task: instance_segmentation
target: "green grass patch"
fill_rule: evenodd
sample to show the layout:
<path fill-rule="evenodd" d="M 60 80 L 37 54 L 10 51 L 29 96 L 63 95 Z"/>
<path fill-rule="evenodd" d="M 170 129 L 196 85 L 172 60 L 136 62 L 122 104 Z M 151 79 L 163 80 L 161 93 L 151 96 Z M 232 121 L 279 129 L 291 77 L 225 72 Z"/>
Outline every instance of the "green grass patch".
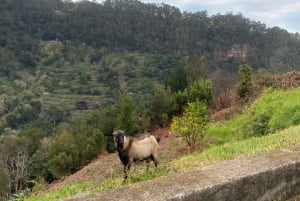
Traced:
<path fill-rule="evenodd" d="M 84 183 L 70 185 L 63 188 L 57 191 L 49 193 L 36 193 L 27 198 L 22 198 L 16 200 L 18 201 L 51 201 L 64 199 L 78 193 L 87 192 L 91 191 L 93 189 L 92 185 L 88 182 L 84 182 Z"/>
<path fill-rule="evenodd" d="M 123 174 L 118 174 L 114 173 L 106 176 L 108 177 L 103 182 L 96 184 L 92 184 L 88 182 L 64 187 L 64 188 L 56 192 L 40 194 L 35 194 L 28 198 L 22 199 L 20 200 L 29 201 L 52 201 L 66 198 L 78 193 L 101 192 L 133 184 L 139 182 L 153 179 L 162 176 L 166 176 L 175 172 L 181 171 L 221 161 L 234 159 L 239 157 L 256 155 L 254 154 L 267 153 L 282 148 L 286 148 L 300 143 L 300 126 L 291 127 L 277 133 L 260 137 L 253 137 L 246 140 L 222 144 L 223 145 L 214 145 L 203 152 L 190 154 L 168 162 L 162 162 L 156 170 L 151 167 L 148 172 L 144 169 L 132 169 L 128 181 L 123 185 Z"/>
<path fill-rule="evenodd" d="M 78 184 L 67 186 L 57 191 L 48 193 L 41 192 L 33 193 L 30 197 L 26 198 L 22 197 L 15 201 L 53 201 L 65 199 L 73 195 L 80 193 L 104 192 L 105 191 L 126 186 L 139 182 L 144 181 L 151 180 L 155 178 L 168 175 L 169 171 L 166 164 L 162 163 L 157 169 L 151 168 L 148 171 L 144 169 L 135 169 L 135 168 L 130 171 L 130 176 L 126 182 L 123 182 L 123 174 L 117 174 L 113 173 L 109 174 L 105 180 L 99 183 L 94 183 L 86 182 Z"/>
<path fill-rule="evenodd" d="M 300 144 L 300 124 L 299 126 L 291 127 L 274 134 L 272 134 L 260 137 L 253 137 L 245 140 L 234 142 L 227 143 L 220 145 L 214 145 L 204 151 L 200 153 L 195 153 L 188 155 L 184 156 L 177 160 L 171 162 L 171 166 L 174 170 L 179 171 L 204 165 L 222 161 L 226 160 L 230 160 L 236 158 L 244 156 L 251 156 L 256 154 L 265 153 L 282 148 L 289 147 L 293 145 Z"/>
<path fill-rule="evenodd" d="M 300 124 L 300 88 L 296 88 L 287 91 L 271 89 L 268 90 L 250 106 L 245 107 L 241 113 L 242 114 L 238 114 L 230 120 L 225 122 L 210 125 L 208 129 L 206 137 L 208 137 L 214 140 L 214 143 L 219 144 L 230 141 L 234 141 L 254 136 L 261 136 L 279 131 L 288 127 Z"/>

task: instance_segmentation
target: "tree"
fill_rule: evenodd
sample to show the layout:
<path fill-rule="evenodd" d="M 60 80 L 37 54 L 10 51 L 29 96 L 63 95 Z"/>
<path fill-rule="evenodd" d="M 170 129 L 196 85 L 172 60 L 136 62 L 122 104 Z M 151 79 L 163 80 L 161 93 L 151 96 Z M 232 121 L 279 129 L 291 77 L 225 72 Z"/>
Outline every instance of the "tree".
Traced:
<path fill-rule="evenodd" d="M 241 98 L 245 98 L 250 91 L 251 87 L 251 67 L 248 65 L 240 65 L 239 68 L 239 84 L 238 91 L 239 95 Z"/>
<path fill-rule="evenodd" d="M 125 95 L 120 94 L 119 100 L 118 101 L 116 105 L 117 113 L 116 119 L 117 123 L 117 127 L 124 130 L 130 135 L 131 135 L 135 134 L 138 130 L 138 117 L 137 113 L 136 104 L 131 96 L 125 94 Z"/>
<path fill-rule="evenodd" d="M 2 74 L 8 77 L 13 76 L 17 68 L 17 64 L 16 60 L 15 55 L 14 53 L 8 50 L 1 47 L 0 48 L 0 75 Z"/>
<path fill-rule="evenodd" d="M 187 92 L 187 97 L 188 101 L 193 102 L 199 100 L 197 101 L 201 101 L 209 105 L 210 104 L 212 103 L 213 96 L 212 89 L 212 85 L 211 81 L 202 79 L 198 80 L 196 80 L 189 85 L 186 90 Z"/>
<path fill-rule="evenodd" d="M 52 144 L 52 139 L 50 138 L 44 138 L 40 140 L 40 142 L 39 147 L 32 156 L 30 165 L 29 170 L 30 177 L 35 179 L 38 178 L 42 178 L 46 181 L 50 183 L 51 182 L 54 180 L 54 176 L 53 175 L 49 169 L 47 162 L 49 158 L 49 150 Z"/>
<path fill-rule="evenodd" d="M 169 88 L 165 89 L 164 86 L 160 85 L 156 85 L 154 90 L 153 95 L 150 100 L 150 114 L 152 123 L 162 125 L 160 126 L 164 126 L 167 124 L 168 116 L 172 113 L 179 109 L 176 103 L 176 98 L 175 94 L 173 94 Z"/>
<path fill-rule="evenodd" d="M 49 169 L 56 179 L 66 175 L 73 173 L 76 170 L 80 163 L 78 145 L 77 147 L 75 136 L 70 133 L 68 131 L 64 131 L 58 135 L 50 146 L 47 165 Z"/>
<path fill-rule="evenodd" d="M 0 201 L 3 201 L 8 200 L 10 193 L 11 193 L 9 187 L 9 180 L 8 176 L 5 171 L 5 170 L 0 169 L 0 179 L 1 177 L 0 182 Z"/>
<path fill-rule="evenodd" d="M 166 83 L 166 86 L 170 87 L 170 88 L 173 93 L 175 92 L 182 91 L 186 88 L 187 84 L 187 80 L 186 76 L 187 76 L 184 68 L 183 67 L 179 67 L 178 69 L 171 73 L 171 74 L 168 79 Z"/>
<path fill-rule="evenodd" d="M 104 146 L 105 142 L 104 136 L 101 130 L 100 129 L 100 124 L 101 124 L 98 112 L 91 112 L 83 119 L 77 118 L 73 120 L 71 124 L 73 129 L 72 130 L 73 135 L 74 137 L 78 152 L 79 152 L 80 164 L 84 164 L 84 163 L 88 162 L 97 157 L 101 150 Z"/>
<path fill-rule="evenodd" d="M 7 189 L 8 190 L 7 194 L 18 192 L 19 190 L 23 189 L 24 185 L 29 181 L 29 174 L 28 169 L 31 162 L 30 157 L 30 144 L 25 140 L 13 135 L 9 135 L 2 138 L 0 142 L 0 174 L 4 175 L 2 183 L 6 181 Z"/>
<path fill-rule="evenodd" d="M 199 80 L 201 78 L 207 78 L 209 70 L 209 66 L 208 62 L 205 57 L 194 56 L 190 56 L 188 59 L 186 69 L 186 73 L 188 85 L 194 82 L 195 80 Z"/>
<path fill-rule="evenodd" d="M 190 147 L 194 147 L 198 140 L 202 138 L 203 138 L 204 134 L 205 134 L 206 126 L 209 120 L 206 109 L 207 109 L 206 105 L 201 102 L 198 101 L 189 103 L 185 111 L 184 112 L 182 117 L 175 117 L 173 118 L 170 130 L 173 135 L 178 135 L 182 137 L 183 137 L 183 139 Z"/>

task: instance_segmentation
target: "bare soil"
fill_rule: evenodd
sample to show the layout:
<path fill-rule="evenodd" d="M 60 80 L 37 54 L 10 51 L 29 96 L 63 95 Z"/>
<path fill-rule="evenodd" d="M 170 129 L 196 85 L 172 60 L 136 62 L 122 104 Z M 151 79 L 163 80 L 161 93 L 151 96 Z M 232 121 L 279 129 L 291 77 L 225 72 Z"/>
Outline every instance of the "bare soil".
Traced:
<path fill-rule="evenodd" d="M 61 189 L 65 186 L 77 183 L 82 183 L 88 181 L 93 183 L 98 184 L 106 178 L 112 173 L 122 174 L 122 169 L 123 167 L 118 157 L 117 153 L 110 153 L 104 152 L 99 154 L 98 158 L 91 162 L 87 165 L 83 167 L 77 172 L 62 179 L 54 182 L 50 184 L 46 187 L 49 192 Z M 181 144 L 181 139 L 173 136 L 169 134 L 169 128 L 156 129 L 156 130 L 149 133 L 141 133 L 136 136 L 137 138 L 152 134 L 153 135 L 160 138 L 159 149 L 159 154 L 160 160 L 164 160 L 163 161 L 175 158 L 187 152 L 186 151 Z"/>

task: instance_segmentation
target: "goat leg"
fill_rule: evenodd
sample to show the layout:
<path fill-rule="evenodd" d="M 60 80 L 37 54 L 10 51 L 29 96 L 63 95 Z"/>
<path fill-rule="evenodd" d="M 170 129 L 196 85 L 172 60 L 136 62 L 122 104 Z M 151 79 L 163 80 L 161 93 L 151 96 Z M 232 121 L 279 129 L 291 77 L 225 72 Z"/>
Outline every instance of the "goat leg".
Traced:
<path fill-rule="evenodd" d="M 125 164 L 124 166 L 124 170 L 123 168 L 124 176 L 124 181 L 126 181 L 128 177 L 127 168 Z"/>
<path fill-rule="evenodd" d="M 153 161 L 155 165 L 156 168 L 158 165 L 158 161 L 157 160 L 153 160 Z"/>
<path fill-rule="evenodd" d="M 149 159 L 146 160 L 147 166 L 147 173 L 149 171 L 150 161 Z"/>

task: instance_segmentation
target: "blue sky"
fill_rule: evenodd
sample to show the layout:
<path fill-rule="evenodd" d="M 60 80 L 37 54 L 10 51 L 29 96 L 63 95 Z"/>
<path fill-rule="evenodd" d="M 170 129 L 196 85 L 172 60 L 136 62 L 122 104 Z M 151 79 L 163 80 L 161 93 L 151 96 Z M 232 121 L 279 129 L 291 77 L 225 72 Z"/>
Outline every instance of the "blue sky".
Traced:
<path fill-rule="evenodd" d="M 281 28 L 285 29 L 289 32 L 293 33 L 300 32 L 300 0 L 163 0 L 142 0 L 142 2 L 149 3 L 163 3 L 171 5 L 178 7 L 182 11 L 186 11 L 193 12 L 206 10 L 210 16 L 218 13 L 225 14 L 229 12 L 236 14 L 240 12 L 245 17 L 255 21 L 259 21 L 267 25 L 267 27 L 272 27 L 277 26 Z"/>

